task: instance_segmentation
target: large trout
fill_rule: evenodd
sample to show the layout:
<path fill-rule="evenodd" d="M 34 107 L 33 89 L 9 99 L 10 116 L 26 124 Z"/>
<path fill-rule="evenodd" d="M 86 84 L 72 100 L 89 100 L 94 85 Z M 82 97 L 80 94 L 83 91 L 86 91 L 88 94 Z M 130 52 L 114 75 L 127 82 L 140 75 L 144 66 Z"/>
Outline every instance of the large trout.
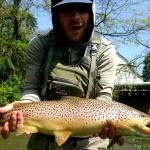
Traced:
<path fill-rule="evenodd" d="M 112 101 L 108 101 L 91 99 L 86 99 L 75 97 L 64 97 L 59 101 L 44 101 L 31 103 L 17 104 L 13 110 L 0 117 L 0 130 L 4 123 L 9 120 L 12 111 L 23 111 L 24 120 L 23 124 L 19 124 L 15 134 L 21 134 L 26 131 L 30 131 L 32 133 L 37 133 L 37 132 L 48 135 L 54 135 L 56 143 L 60 146 L 66 142 L 69 137 L 86 137 L 100 133 L 105 126 L 112 125 L 116 126 L 116 135 L 125 135 L 146 136 L 150 136 L 150 127 L 149 129 L 150 121 L 150 116 L 146 114 L 135 109 L 120 103 Z"/>

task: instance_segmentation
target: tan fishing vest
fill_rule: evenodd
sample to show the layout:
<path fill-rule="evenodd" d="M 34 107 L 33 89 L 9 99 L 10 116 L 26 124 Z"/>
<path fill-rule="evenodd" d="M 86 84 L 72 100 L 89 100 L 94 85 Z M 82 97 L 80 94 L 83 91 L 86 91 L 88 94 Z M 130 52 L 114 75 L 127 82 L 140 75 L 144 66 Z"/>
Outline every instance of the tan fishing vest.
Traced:
<path fill-rule="evenodd" d="M 60 99 L 61 96 L 75 96 L 89 98 L 93 98 L 97 92 L 99 92 L 102 87 L 98 84 L 98 79 L 100 78 L 97 72 L 96 59 L 101 45 L 101 41 L 99 38 L 98 42 L 95 40 L 88 44 L 83 57 L 76 65 L 65 65 L 61 62 L 61 58 L 60 45 L 56 44 L 56 40 L 53 38 L 54 39 L 50 40 L 51 42 L 48 54 L 47 60 L 44 66 L 43 73 L 43 80 L 41 94 L 44 100 L 45 99 Z"/>

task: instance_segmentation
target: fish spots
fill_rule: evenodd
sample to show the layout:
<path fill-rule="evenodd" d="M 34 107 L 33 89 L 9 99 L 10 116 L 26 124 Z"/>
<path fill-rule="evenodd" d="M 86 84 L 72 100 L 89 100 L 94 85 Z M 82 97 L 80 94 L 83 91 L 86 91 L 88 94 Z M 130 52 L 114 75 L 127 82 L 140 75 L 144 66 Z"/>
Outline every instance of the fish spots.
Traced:
<path fill-rule="evenodd" d="M 53 101 L 47 101 L 31 103 L 18 105 L 14 110 L 19 110 L 23 111 L 23 115 L 25 116 L 25 120 L 30 119 L 34 119 L 43 121 L 44 120 L 49 120 L 46 122 L 51 123 L 56 123 L 62 126 L 65 126 L 69 124 L 73 126 L 75 126 L 79 125 L 84 127 L 87 126 L 93 126 L 94 123 L 98 126 L 105 124 L 109 121 L 112 122 L 117 122 L 117 123 L 121 122 L 125 122 L 133 118 L 141 119 L 142 115 L 137 111 L 125 105 L 116 102 L 110 101 L 99 100 L 89 99 L 84 100 L 86 99 L 74 100 L 75 99 L 71 100 Z M 9 118 L 10 114 L 6 114 L 4 117 Z"/>
<path fill-rule="evenodd" d="M 92 121 L 97 121 L 97 119 L 96 118 L 92 118 Z"/>

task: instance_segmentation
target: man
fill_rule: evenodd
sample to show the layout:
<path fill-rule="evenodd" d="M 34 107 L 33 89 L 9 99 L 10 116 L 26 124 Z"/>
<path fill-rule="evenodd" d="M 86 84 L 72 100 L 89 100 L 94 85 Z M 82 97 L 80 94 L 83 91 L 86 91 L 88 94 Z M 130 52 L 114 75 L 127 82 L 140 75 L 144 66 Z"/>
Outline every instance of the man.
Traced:
<path fill-rule="evenodd" d="M 52 0 L 52 21 L 54 29 L 44 36 L 37 36 L 30 41 L 27 50 L 27 60 L 26 81 L 24 90 L 21 97 L 21 102 L 24 103 L 33 102 L 41 100 L 49 100 L 54 99 L 59 100 L 62 95 L 71 95 L 89 98 L 94 98 L 107 100 L 111 100 L 116 67 L 116 55 L 115 50 L 111 43 L 104 39 L 100 40 L 100 34 L 94 31 L 94 21 L 93 0 Z M 95 150 L 106 149 L 109 142 L 107 138 L 113 139 L 115 136 L 115 127 L 110 126 L 103 129 L 102 133 L 99 134 L 99 137 L 92 137 L 80 139 L 81 138 L 70 138 L 62 147 L 63 150 L 86 150 L 84 149 Z M 33 134 L 29 140 L 28 149 L 31 150 L 55 150 L 54 137 L 38 134 Z M 9 122 L 6 122 L 1 132 L 3 137 L 8 138 L 10 131 L 14 131 L 16 129 L 19 122 L 23 122 L 23 117 L 21 112 L 14 112 L 11 117 Z M 13 108 L 13 104 L 10 104 L 0 109 L 0 113 L 1 115 Z M 118 137 L 116 141 L 120 145 L 124 144 L 122 137 Z M 95 76 L 89 75 L 93 73 L 93 72 L 97 74 Z M 92 46 L 96 43 L 96 47 Z M 95 38 L 96 35 L 99 38 Z M 96 57 L 92 54 L 96 54 Z M 77 84 L 73 83 L 77 81 Z M 95 89 L 98 89 L 96 93 Z M 75 70 L 79 69 L 79 71 Z"/>

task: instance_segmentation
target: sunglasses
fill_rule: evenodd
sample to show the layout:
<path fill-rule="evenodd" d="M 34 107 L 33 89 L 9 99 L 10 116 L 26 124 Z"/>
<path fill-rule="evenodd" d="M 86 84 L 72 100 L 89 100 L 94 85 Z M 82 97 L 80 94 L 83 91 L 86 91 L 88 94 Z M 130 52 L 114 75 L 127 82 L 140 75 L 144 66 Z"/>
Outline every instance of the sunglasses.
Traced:
<path fill-rule="evenodd" d="M 92 8 L 92 5 L 90 4 L 65 4 L 60 6 L 59 6 L 58 10 L 63 13 L 67 14 L 71 14 L 72 12 L 77 11 L 77 12 L 83 14 L 81 13 L 91 12 Z"/>

